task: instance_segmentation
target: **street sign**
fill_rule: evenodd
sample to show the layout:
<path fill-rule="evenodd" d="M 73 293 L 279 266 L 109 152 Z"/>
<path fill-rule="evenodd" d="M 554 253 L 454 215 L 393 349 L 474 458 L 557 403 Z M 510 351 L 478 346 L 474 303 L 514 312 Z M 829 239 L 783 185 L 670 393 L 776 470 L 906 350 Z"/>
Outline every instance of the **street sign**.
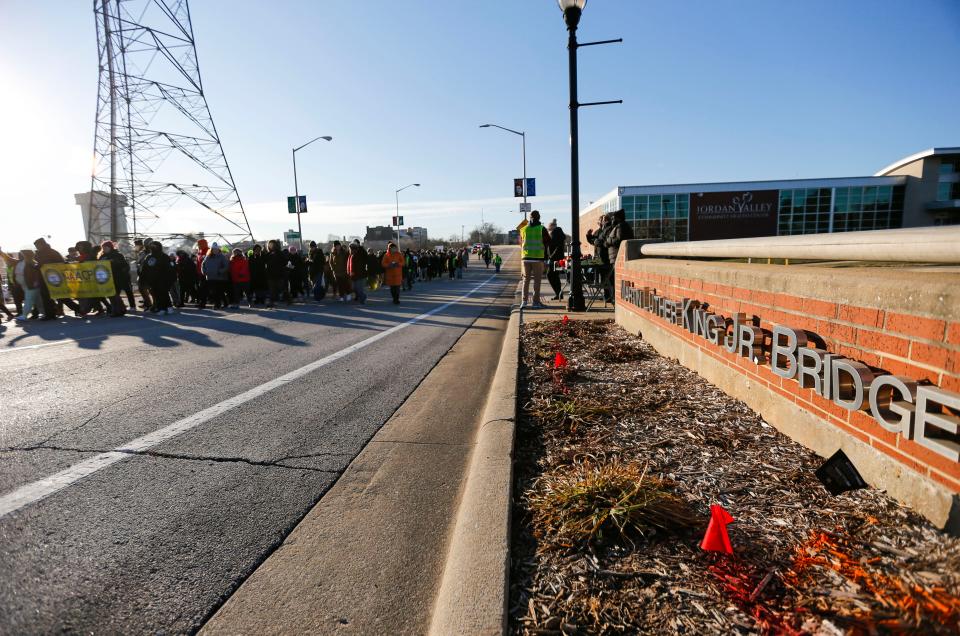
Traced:
<path fill-rule="evenodd" d="M 296 198 L 295 196 L 287 196 L 288 212 L 290 214 L 297 214 Z M 299 212 L 303 214 L 307 213 L 307 203 L 305 195 L 299 195 Z"/>
<path fill-rule="evenodd" d="M 392 219 L 392 225 L 398 227 L 404 224 L 404 217 L 402 216 L 396 217 L 398 216 L 393 216 Z"/>
<path fill-rule="evenodd" d="M 523 178 L 514 179 L 514 197 L 524 197 L 523 188 Z"/>
<path fill-rule="evenodd" d="M 520 212 L 526 214 L 530 213 L 532 210 L 532 203 L 528 202 L 521 202 L 520 205 Z"/>
<path fill-rule="evenodd" d="M 531 197 L 536 196 L 536 189 L 535 178 L 526 178 L 526 196 Z"/>
<path fill-rule="evenodd" d="M 301 239 L 301 233 L 296 231 L 291 230 L 284 232 L 283 236 L 284 242 L 290 244 Z"/>

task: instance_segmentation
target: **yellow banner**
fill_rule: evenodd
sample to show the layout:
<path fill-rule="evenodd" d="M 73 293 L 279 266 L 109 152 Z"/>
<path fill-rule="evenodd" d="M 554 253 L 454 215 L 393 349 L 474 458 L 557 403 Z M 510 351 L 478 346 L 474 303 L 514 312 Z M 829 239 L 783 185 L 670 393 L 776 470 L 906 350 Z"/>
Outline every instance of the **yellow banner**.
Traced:
<path fill-rule="evenodd" d="M 110 297 L 116 294 L 110 261 L 90 261 L 82 263 L 64 263 L 48 264 L 41 266 L 42 276 L 52 299 L 80 298 L 97 298 Z"/>

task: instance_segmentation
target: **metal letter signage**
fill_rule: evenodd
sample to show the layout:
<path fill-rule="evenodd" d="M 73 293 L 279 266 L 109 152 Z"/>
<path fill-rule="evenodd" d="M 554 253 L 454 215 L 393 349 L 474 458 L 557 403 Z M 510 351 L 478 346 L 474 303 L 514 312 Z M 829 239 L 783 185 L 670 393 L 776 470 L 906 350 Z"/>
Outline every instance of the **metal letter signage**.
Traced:
<path fill-rule="evenodd" d="M 620 292 L 621 300 L 650 313 L 736 355 L 746 358 L 759 365 L 769 365 L 773 373 L 785 379 L 791 379 L 848 411 L 868 411 L 875 421 L 887 431 L 898 433 L 955 462 L 960 462 L 960 417 L 953 414 L 960 411 L 960 394 L 933 386 L 921 385 L 907 377 L 877 373 L 867 365 L 813 346 L 813 341 L 822 341 L 816 334 L 782 325 L 774 326 L 772 332 L 759 327 L 759 317 L 738 313 L 726 317 L 711 311 L 708 303 L 689 298 L 677 301 L 658 294 L 656 289 L 648 287 L 636 288 L 630 281 L 621 281 Z"/>

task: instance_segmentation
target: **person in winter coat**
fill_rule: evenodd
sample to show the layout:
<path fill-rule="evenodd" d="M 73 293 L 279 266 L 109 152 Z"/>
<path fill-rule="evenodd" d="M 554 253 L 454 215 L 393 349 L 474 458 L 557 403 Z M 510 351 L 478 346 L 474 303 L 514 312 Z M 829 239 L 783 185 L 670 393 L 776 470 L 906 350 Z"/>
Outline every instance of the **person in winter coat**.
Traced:
<path fill-rule="evenodd" d="M 330 261 L 330 265 L 334 275 L 334 282 L 336 286 L 336 292 L 341 302 L 349 300 L 353 286 L 347 271 L 347 261 L 349 257 L 348 253 L 338 241 L 334 241 L 333 247 L 329 257 Z"/>
<path fill-rule="evenodd" d="M 14 320 L 23 321 L 31 318 L 31 314 L 41 306 L 42 299 L 40 289 L 44 286 L 39 266 L 35 259 L 34 250 L 24 249 L 19 252 L 16 259 L 0 250 L 0 255 L 13 272 L 13 281 L 23 290 L 24 296 L 21 310 Z"/>
<path fill-rule="evenodd" d="M 205 277 L 202 271 L 202 267 L 203 261 L 209 252 L 209 245 L 206 239 L 199 239 L 196 246 L 195 265 L 197 276 L 197 286 L 198 308 L 205 309 L 209 294 L 209 288 Z"/>
<path fill-rule="evenodd" d="M 247 297 L 248 306 L 252 306 L 252 298 L 250 292 L 250 273 L 248 261 L 240 249 L 234 249 L 230 258 L 229 265 L 232 290 L 232 304 L 233 308 L 239 308 L 239 304 L 244 295 Z"/>
<path fill-rule="evenodd" d="M 400 303 L 400 290 L 403 280 L 404 257 L 399 251 L 393 242 L 389 242 L 387 246 L 387 251 L 381 262 L 384 269 L 384 283 L 389 286 L 394 305 Z"/>
<path fill-rule="evenodd" d="M 168 256 L 164 253 L 162 244 L 156 241 L 150 243 L 147 256 L 143 259 L 140 278 L 150 290 L 153 303 L 149 312 L 156 313 L 163 312 L 167 314 L 171 314 L 170 290 L 175 276 L 175 270 Z"/>
<path fill-rule="evenodd" d="M 279 242 L 275 240 L 270 240 L 264 258 L 269 295 L 267 307 L 272 308 L 282 295 L 288 305 L 291 302 L 286 288 L 287 267 L 289 262 L 287 254 L 281 250 Z"/>
<path fill-rule="evenodd" d="M 303 257 L 296 245 L 291 245 L 288 249 L 290 264 L 293 266 L 288 268 L 288 274 L 289 290 L 293 300 L 298 300 L 304 293 L 305 282 L 307 277 L 307 267 Z"/>
<path fill-rule="evenodd" d="M 266 262 L 262 247 L 256 243 L 253 248 L 248 252 L 248 267 L 250 274 L 250 285 L 253 296 L 254 304 L 264 304 L 266 300 L 269 287 L 267 279 Z"/>
<path fill-rule="evenodd" d="M 347 265 L 347 272 L 353 284 L 354 301 L 364 304 L 367 298 L 367 295 L 365 290 L 368 276 L 367 255 L 365 248 L 361 245 L 357 244 L 352 244 L 349 249 L 349 253 Z"/>
<path fill-rule="evenodd" d="M 183 250 L 177 250 L 175 257 L 175 268 L 176 276 L 180 290 L 180 301 L 177 306 L 182 307 L 188 300 L 192 302 L 199 302 L 197 288 L 197 280 L 198 276 L 195 264 L 192 258 Z"/>
<path fill-rule="evenodd" d="M 62 314 L 62 306 L 66 305 L 78 315 L 86 314 L 73 299 L 64 299 L 55 301 L 51 298 L 46 285 L 41 283 L 40 292 L 44 310 L 44 320 L 54 320 L 58 314 Z M 49 245 L 44 238 L 40 238 L 33 242 L 36 249 L 33 257 L 39 268 L 46 264 L 65 263 L 64 259 L 60 253 Z"/>
<path fill-rule="evenodd" d="M 608 276 L 611 268 L 608 249 L 606 247 L 606 238 L 612 228 L 612 220 L 613 216 L 611 212 L 610 214 L 601 215 L 598 232 L 594 233 L 589 229 L 587 233 L 587 240 L 594 246 L 595 252 L 595 256 L 601 261 L 601 265 L 597 269 L 597 275 L 604 279 Z M 611 291 L 606 285 L 604 288 L 604 297 L 606 303 L 612 301 Z"/>
<path fill-rule="evenodd" d="M 623 241 L 630 240 L 634 238 L 632 227 L 625 219 L 625 212 L 622 208 L 613 213 L 611 226 L 604 239 L 607 255 L 607 260 L 611 267 L 607 280 L 607 285 L 605 289 L 605 298 L 610 302 L 614 300 L 615 280 L 615 269 L 620 247 Z"/>
<path fill-rule="evenodd" d="M 228 305 L 229 263 L 217 242 L 210 244 L 210 250 L 203 259 L 201 266 L 202 273 L 206 280 L 209 296 L 213 303 L 214 309 L 219 309 Z"/>
<path fill-rule="evenodd" d="M 122 283 L 123 276 L 129 278 L 129 265 L 121 253 L 115 249 L 111 241 L 105 240 L 101 244 L 98 260 L 109 262 L 111 267 L 111 272 L 115 287 L 115 295 L 109 298 L 111 317 L 122 317 L 126 312 L 120 293 L 125 289 Z"/>
<path fill-rule="evenodd" d="M 562 229 L 557 225 L 556 219 L 553 219 L 547 227 L 550 238 L 550 246 L 547 253 L 548 269 L 547 278 L 550 285 L 554 292 L 553 300 L 562 300 L 562 286 L 558 266 L 558 262 L 563 260 L 565 255 L 565 250 L 566 236 Z"/>

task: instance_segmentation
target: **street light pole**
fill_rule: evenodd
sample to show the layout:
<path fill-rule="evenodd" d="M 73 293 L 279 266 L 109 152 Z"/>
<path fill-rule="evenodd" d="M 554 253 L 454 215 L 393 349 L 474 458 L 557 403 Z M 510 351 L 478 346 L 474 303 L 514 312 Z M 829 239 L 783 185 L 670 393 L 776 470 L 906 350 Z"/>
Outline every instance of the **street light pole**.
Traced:
<path fill-rule="evenodd" d="M 297 216 L 299 240 L 300 249 L 303 250 L 303 243 L 300 206 L 296 164 L 296 152 L 318 140 L 322 139 L 326 141 L 332 141 L 332 136 L 321 136 L 313 139 L 302 145 L 292 149 L 293 167 L 295 186 L 295 208 Z"/>
<path fill-rule="evenodd" d="M 580 240 L 579 229 L 579 168 L 578 145 L 578 106 L 577 83 L 577 46 L 576 31 L 586 0 L 579 2 L 565 2 L 560 0 L 560 5 L 564 12 L 564 17 L 568 27 L 569 91 L 570 130 L 571 182 L 571 236 L 572 240 L 571 261 L 571 290 L 568 299 L 568 311 L 585 311 L 585 302 L 583 294 Z"/>
<path fill-rule="evenodd" d="M 523 203 L 527 204 L 527 178 L 526 167 L 525 144 L 525 131 L 517 131 L 495 124 L 485 124 L 478 126 L 481 128 L 495 127 L 508 132 L 521 136 L 522 140 L 522 156 L 523 178 L 522 195 L 523 193 Z M 524 219 L 527 219 L 526 205 L 524 205 Z"/>
<path fill-rule="evenodd" d="M 569 32 L 568 41 L 570 132 L 571 168 L 571 289 L 568 299 L 568 311 L 584 311 L 586 307 L 583 295 L 583 286 L 579 226 L 579 168 L 578 145 L 578 109 L 583 106 L 590 106 L 619 103 L 623 100 L 583 103 L 578 103 L 577 84 L 577 51 L 578 47 L 622 42 L 622 39 L 609 40 L 579 44 L 576 37 L 576 31 L 587 0 L 557 0 Z"/>
<path fill-rule="evenodd" d="M 395 190 L 395 195 L 396 211 L 395 215 L 397 240 L 397 248 L 400 252 L 400 226 L 399 203 L 399 192 L 413 186 L 420 187 L 420 183 L 412 183 Z"/>

